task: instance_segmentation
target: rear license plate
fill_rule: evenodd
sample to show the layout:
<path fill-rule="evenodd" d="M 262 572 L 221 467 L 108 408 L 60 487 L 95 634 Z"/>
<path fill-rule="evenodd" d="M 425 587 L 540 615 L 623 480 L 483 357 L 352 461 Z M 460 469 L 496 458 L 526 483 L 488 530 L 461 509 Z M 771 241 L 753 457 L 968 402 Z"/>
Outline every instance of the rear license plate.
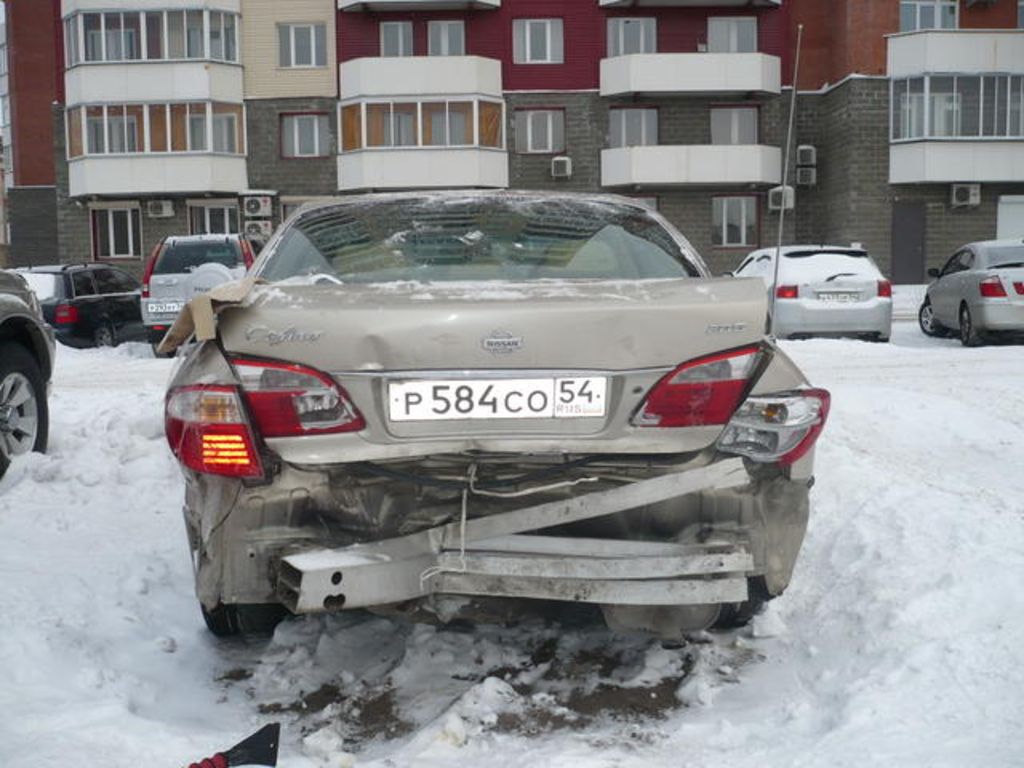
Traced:
<path fill-rule="evenodd" d="M 493 380 L 428 380 L 391 383 L 388 389 L 390 421 L 402 421 L 600 417 L 605 415 L 607 383 L 606 377 L 579 377 L 572 378 L 497 379 Z"/>
<path fill-rule="evenodd" d="M 183 302 L 149 302 L 147 306 L 148 312 L 156 314 L 171 313 L 179 312 L 183 306 Z"/>
<path fill-rule="evenodd" d="M 859 301 L 859 293 L 841 292 L 822 292 L 817 294 L 817 298 L 823 301 L 845 303 Z"/>

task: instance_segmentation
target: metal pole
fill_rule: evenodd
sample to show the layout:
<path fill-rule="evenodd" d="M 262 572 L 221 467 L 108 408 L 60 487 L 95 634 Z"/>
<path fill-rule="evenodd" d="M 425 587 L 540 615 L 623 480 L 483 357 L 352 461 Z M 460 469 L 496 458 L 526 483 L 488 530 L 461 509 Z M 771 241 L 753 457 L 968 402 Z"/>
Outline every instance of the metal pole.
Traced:
<path fill-rule="evenodd" d="M 781 257 L 786 207 L 786 193 L 795 116 L 795 109 L 797 97 L 800 56 L 802 40 L 803 24 L 798 24 L 790 109 L 784 155 L 782 183 L 782 204 L 780 210 L 774 266 L 774 272 L 772 284 L 770 333 L 774 336 L 779 269 Z"/>

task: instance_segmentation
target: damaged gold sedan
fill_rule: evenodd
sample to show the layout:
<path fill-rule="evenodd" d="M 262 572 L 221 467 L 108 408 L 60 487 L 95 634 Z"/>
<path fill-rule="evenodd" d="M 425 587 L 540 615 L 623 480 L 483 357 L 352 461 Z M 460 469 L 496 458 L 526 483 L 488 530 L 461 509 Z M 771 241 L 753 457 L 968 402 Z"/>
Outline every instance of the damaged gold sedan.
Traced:
<path fill-rule="evenodd" d="M 829 394 L 814 388 L 764 333 L 765 295 L 760 281 L 712 278 L 692 246 L 659 215 L 624 197 L 502 193 L 415 193 L 354 197 L 303 208 L 268 243 L 245 284 L 193 305 L 195 334 L 174 375 L 166 398 L 166 435 L 186 477 L 185 518 L 200 603 L 209 628 L 218 635 L 268 630 L 283 614 L 358 609 L 449 618 L 513 613 L 538 601 L 586 602 L 599 606 L 610 626 L 673 638 L 716 624 L 738 624 L 787 587 L 805 533 L 815 442 L 827 418 Z M 171 334 L 185 335 L 193 325 L 179 322 Z"/>

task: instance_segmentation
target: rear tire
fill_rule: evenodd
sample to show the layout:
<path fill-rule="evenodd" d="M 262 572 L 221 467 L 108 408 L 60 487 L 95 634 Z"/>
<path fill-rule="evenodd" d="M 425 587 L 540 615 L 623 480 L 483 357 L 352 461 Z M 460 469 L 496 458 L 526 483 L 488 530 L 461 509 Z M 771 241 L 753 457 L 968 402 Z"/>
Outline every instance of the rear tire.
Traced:
<path fill-rule="evenodd" d="M 204 606 L 200 606 L 204 620 L 210 632 L 217 637 L 258 636 L 270 636 L 276 627 L 288 614 L 288 610 L 278 604 L 227 604 L 219 603 L 212 609 L 208 609 Z"/>
<path fill-rule="evenodd" d="M 745 626 L 757 615 L 763 611 L 768 601 L 776 597 L 769 593 L 764 577 L 756 577 L 748 579 L 748 600 L 740 603 L 734 603 L 722 604 L 719 616 L 712 626 L 712 629 L 737 629 Z"/>
<path fill-rule="evenodd" d="M 930 299 L 926 297 L 919 310 L 918 316 L 919 326 L 923 333 L 927 336 L 935 338 L 942 338 L 948 335 L 946 329 L 935 319 L 933 309 L 930 303 Z"/>
<path fill-rule="evenodd" d="M 19 427 L 15 424 L 14 429 L 0 429 L 0 479 L 5 473 L 12 457 L 29 451 L 42 453 L 46 451 L 48 440 L 48 408 L 45 382 L 35 359 L 22 345 L 10 342 L 0 343 L 0 426 L 7 427 L 18 421 L 34 418 L 35 422 L 31 428 L 23 421 Z M 23 400 L 22 387 L 27 385 L 30 392 L 28 399 Z"/>
<path fill-rule="evenodd" d="M 113 347 L 117 345 L 116 336 L 112 326 L 108 323 L 103 323 L 95 329 L 93 339 L 95 347 Z"/>
<path fill-rule="evenodd" d="M 959 319 L 959 335 L 961 343 L 966 347 L 974 347 L 981 346 L 985 340 L 983 334 L 975 327 L 969 308 L 966 304 L 962 304 L 960 308 Z"/>

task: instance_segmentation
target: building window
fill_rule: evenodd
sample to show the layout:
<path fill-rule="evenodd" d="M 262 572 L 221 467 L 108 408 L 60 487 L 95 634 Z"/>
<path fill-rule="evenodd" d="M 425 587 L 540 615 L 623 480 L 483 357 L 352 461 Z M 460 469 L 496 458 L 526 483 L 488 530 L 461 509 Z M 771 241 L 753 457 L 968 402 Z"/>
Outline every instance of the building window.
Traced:
<path fill-rule="evenodd" d="M 563 110 L 523 110 L 515 112 L 516 153 L 542 153 L 551 154 L 565 151 L 565 114 Z"/>
<path fill-rule="evenodd" d="M 467 146 L 473 144 L 473 103 L 469 101 L 462 102 L 428 102 L 422 104 L 423 126 L 423 145 L 428 146 Z"/>
<path fill-rule="evenodd" d="M 239 224 L 237 203 L 213 202 L 189 205 L 190 234 L 235 234 L 239 232 Z"/>
<path fill-rule="evenodd" d="M 711 143 L 717 145 L 750 145 L 758 143 L 758 109 L 754 107 L 712 107 L 711 112 Z"/>
<path fill-rule="evenodd" d="M 432 56 L 460 56 L 465 55 L 465 29 L 464 22 L 459 20 L 450 21 L 429 21 L 428 26 L 428 54 Z"/>
<path fill-rule="evenodd" d="M 755 245 L 757 240 L 757 198 L 750 196 L 713 198 L 712 223 L 712 245 L 722 247 L 739 247 Z"/>
<path fill-rule="evenodd" d="M 708 33 L 707 48 L 709 52 L 718 53 L 733 53 L 756 52 L 758 43 L 757 28 L 757 19 L 753 16 L 745 17 L 712 17 L 708 19 Z"/>
<path fill-rule="evenodd" d="M 900 32 L 907 32 L 932 29 L 956 29 L 958 25 L 958 0 L 900 0 Z"/>
<path fill-rule="evenodd" d="M 184 11 L 108 12 L 77 13 L 64 19 L 66 65 L 70 67 L 83 62 L 194 59 L 208 58 L 229 62 L 238 62 L 238 14 L 218 11 L 189 10 Z"/>
<path fill-rule="evenodd" d="M 892 86 L 892 140 L 931 138 L 951 139 L 1002 138 L 1024 139 L 1024 75 L 934 75 L 922 77 L 893 80 Z"/>
<path fill-rule="evenodd" d="M 279 66 L 283 68 L 309 68 L 326 66 L 326 24 L 280 24 L 278 28 L 279 52 Z"/>
<path fill-rule="evenodd" d="M 140 212 L 137 207 L 95 208 L 91 211 L 93 242 L 93 259 L 139 258 L 141 254 Z"/>
<path fill-rule="evenodd" d="M 620 108 L 609 110 L 610 134 L 609 143 L 612 148 L 639 146 L 653 146 L 658 144 L 658 109 L 646 108 Z"/>
<path fill-rule="evenodd" d="M 1024 30 L 1024 0 L 1018 0 L 1018 16 L 1017 27 Z"/>
<path fill-rule="evenodd" d="M 474 146 L 499 148 L 503 146 L 503 108 L 500 102 L 467 99 L 462 101 L 426 101 L 422 102 L 346 104 L 340 111 L 341 147 L 343 152 L 363 149 L 364 124 L 367 147 L 416 146 Z"/>
<path fill-rule="evenodd" d="M 401 57 L 414 55 L 412 22 L 406 21 L 380 22 L 380 56 L 385 57 Z"/>
<path fill-rule="evenodd" d="M 656 31 L 656 18 L 626 18 L 618 17 L 608 19 L 607 30 L 607 56 L 612 57 L 622 55 L 657 52 Z"/>
<path fill-rule="evenodd" d="M 212 117 L 213 143 L 213 152 L 235 154 L 239 152 L 238 137 L 238 130 L 241 108 L 237 107 L 238 113 L 234 112 L 236 108 L 229 105 L 215 105 Z"/>
<path fill-rule="evenodd" d="M 563 41 L 563 23 L 561 19 L 515 19 L 513 23 L 513 61 L 517 64 L 559 64 L 564 62 Z"/>
<path fill-rule="evenodd" d="M 323 114 L 305 114 L 301 115 L 284 115 L 281 119 L 281 136 L 282 156 L 289 158 L 316 157 L 329 155 L 329 137 L 328 116 Z"/>
<path fill-rule="evenodd" d="M 414 146 L 418 144 L 418 105 L 414 103 L 376 103 L 367 105 L 366 112 L 367 138 L 367 146 L 375 147 Z"/>

